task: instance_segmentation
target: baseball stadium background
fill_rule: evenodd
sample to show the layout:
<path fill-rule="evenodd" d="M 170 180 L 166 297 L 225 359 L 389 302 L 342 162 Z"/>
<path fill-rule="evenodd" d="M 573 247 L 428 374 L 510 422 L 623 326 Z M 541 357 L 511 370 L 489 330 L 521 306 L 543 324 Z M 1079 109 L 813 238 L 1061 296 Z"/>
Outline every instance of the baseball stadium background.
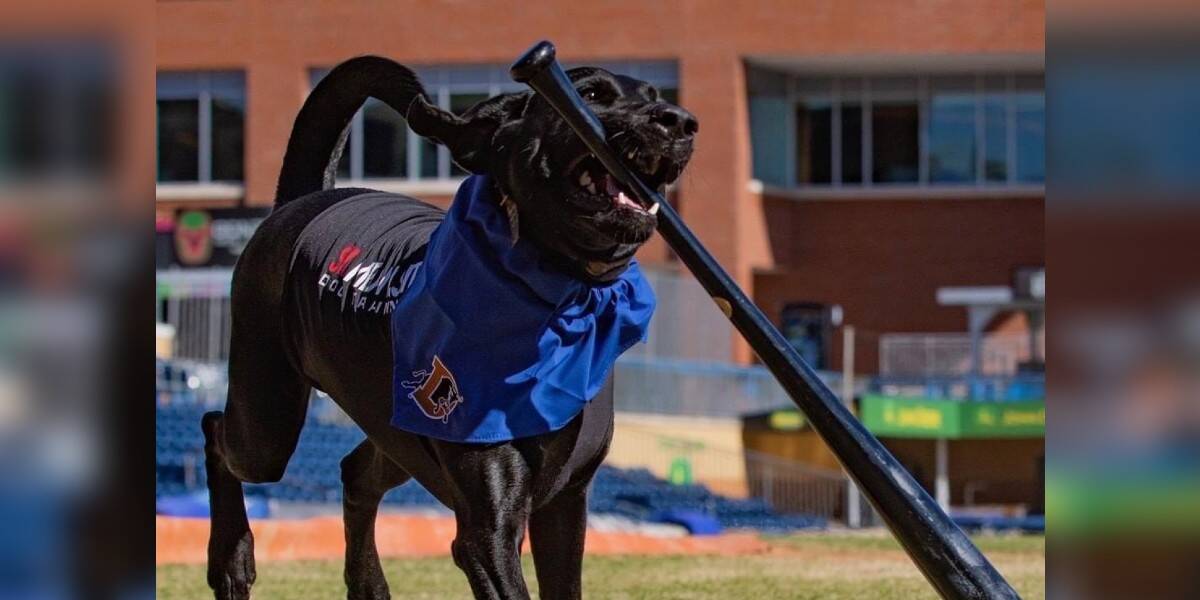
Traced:
<path fill-rule="evenodd" d="M 690 226 L 827 382 L 964 528 L 981 533 L 980 544 L 1025 597 L 1043 597 L 1045 429 L 1045 161 L 1044 8 L 1041 2 L 779 2 L 551 3 L 534 8 L 498 3 L 285 3 L 239 0 L 224 2 L 161 2 L 157 4 L 156 367 L 156 474 L 158 592 L 164 597 L 202 597 L 207 530 L 200 414 L 224 403 L 231 266 L 269 208 L 290 125 L 309 88 L 335 63 L 357 54 L 382 54 L 415 68 L 433 99 L 453 111 L 517 86 L 507 77 L 508 62 L 537 38 L 553 39 L 567 65 L 594 64 L 649 81 L 696 115 L 702 124 L 695 159 L 669 196 Z M 586 588 L 589 594 L 737 597 L 756 595 L 911 597 L 931 593 L 790 401 L 660 239 L 640 252 L 660 302 L 648 340 L 622 357 L 616 369 L 616 432 L 612 450 L 591 491 Z M 316 395 L 296 454 L 280 484 L 246 487 L 259 545 L 260 597 L 340 596 L 340 458 L 363 437 L 328 398 Z M 462 177 L 445 150 L 414 136 L 395 112 L 372 100 L 355 116 L 338 184 L 402 192 L 445 207 Z M 396 595 L 462 596 L 468 588 L 447 557 L 454 522 L 419 485 L 410 482 L 387 495 L 377 536 Z"/>

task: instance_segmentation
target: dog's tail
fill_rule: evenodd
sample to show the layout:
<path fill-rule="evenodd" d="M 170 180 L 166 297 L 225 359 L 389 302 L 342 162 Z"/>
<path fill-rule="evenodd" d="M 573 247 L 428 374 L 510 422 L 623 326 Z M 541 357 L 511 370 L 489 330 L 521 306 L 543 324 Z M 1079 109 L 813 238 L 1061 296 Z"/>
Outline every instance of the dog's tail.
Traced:
<path fill-rule="evenodd" d="M 376 97 L 406 117 L 415 100 L 427 105 L 425 90 L 416 75 L 409 69 L 391 60 L 376 56 L 362 56 L 343 62 L 327 74 L 309 95 L 297 116 L 288 143 L 276 190 L 275 203 L 277 207 L 306 194 L 332 187 L 338 164 L 348 135 L 350 120 L 368 97 Z"/>

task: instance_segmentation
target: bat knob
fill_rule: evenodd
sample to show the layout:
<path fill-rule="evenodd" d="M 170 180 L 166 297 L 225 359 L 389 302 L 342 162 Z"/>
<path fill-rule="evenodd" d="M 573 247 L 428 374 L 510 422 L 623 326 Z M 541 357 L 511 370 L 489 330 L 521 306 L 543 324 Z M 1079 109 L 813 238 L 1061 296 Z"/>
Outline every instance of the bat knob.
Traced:
<path fill-rule="evenodd" d="M 526 83 L 533 79 L 536 75 L 554 63 L 556 59 L 556 49 L 553 43 L 547 40 L 543 40 L 536 43 L 519 58 L 515 61 L 510 69 L 510 74 L 513 80 L 520 83 Z"/>

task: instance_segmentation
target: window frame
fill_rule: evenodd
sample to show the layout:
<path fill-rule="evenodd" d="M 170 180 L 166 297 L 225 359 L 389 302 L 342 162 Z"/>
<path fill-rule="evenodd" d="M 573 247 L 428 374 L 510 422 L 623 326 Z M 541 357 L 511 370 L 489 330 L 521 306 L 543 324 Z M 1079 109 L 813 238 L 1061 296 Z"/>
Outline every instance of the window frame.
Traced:
<path fill-rule="evenodd" d="M 156 185 L 161 187 L 194 186 L 214 185 L 218 186 L 243 185 L 246 175 L 246 159 L 245 144 L 248 101 L 247 103 L 245 72 L 240 70 L 208 70 L 200 71 L 178 70 L 158 70 L 156 74 L 156 112 L 158 102 L 164 100 L 197 100 L 197 179 L 164 181 L 158 179 L 157 165 L 161 150 L 158 145 L 158 124 L 156 119 Z M 214 154 L 213 135 L 213 98 L 232 98 L 240 101 L 242 109 L 242 179 L 214 179 L 212 175 Z"/>
<path fill-rule="evenodd" d="M 361 107 L 351 120 L 351 129 L 346 148 L 350 170 L 349 176 L 338 180 L 337 186 L 354 186 L 368 183 L 375 188 L 409 191 L 413 188 L 453 191 L 464 177 L 452 174 L 449 150 L 444 145 L 437 145 L 436 164 L 436 177 L 421 177 L 422 144 L 427 141 L 408 128 L 406 176 L 400 177 L 367 177 L 363 171 L 364 157 L 364 114 Z M 440 108 L 450 111 L 451 95 L 481 94 L 490 98 L 499 94 L 527 90 L 526 86 L 511 80 L 508 65 L 492 64 L 444 64 L 412 66 L 430 98 Z M 586 61 L 574 66 L 594 66 L 607 69 L 613 72 L 644 80 L 660 88 L 679 90 L 678 63 L 675 59 L 663 60 Z M 314 67 L 309 69 L 310 90 L 330 71 L 331 67 Z"/>
<path fill-rule="evenodd" d="M 907 196 L 928 194 L 934 196 L 979 192 L 990 194 L 1017 195 L 1044 193 L 1045 182 L 1019 181 L 1017 171 L 1017 79 L 1027 77 L 1042 79 L 1041 94 L 1045 94 L 1044 72 L 1010 70 L 1006 71 L 974 71 L 967 73 L 869 73 L 846 75 L 812 73 L 803 75 L 786 74 L 787 128 L 785 179 L 787 196 Z M 936 183 L 931 181 L 930 164 L 931 149 L 930 128 L 933 94 L 930 81 L 942 76 L 970 76 L 974 82 L 975 165 L 973 181 L 958 183 Z M 871 83 L 891 76 L 916 79 L 915 101 L 918 109 L 918 173 L 916 182 L 883 183 L 874 181 L 873 169 L 874 147 L 873 116 L 875 104 L 880 101 L 911 100 L 913 94 L 874 91 Z M 802 103 L 813 104 L 827 101 L 832 107 L 830 154 L 831 174 L 830 183 L 806 183 L 798 181 L 799 141 L 796 134 L 796 110 Z M 1005 111 L 1005 180 L 988 181 L 986 167 L 987 130 L 985 99 L 998 93 L 996 89 L 987 87 L 987 81 L 1004 78 L 1003 92 Z M 842 106 L 848 102 L 859 104 L 862 109 L 862 183 L 843 183 L 842 146 Z M 779 189 L 772 184 L 760 181 L 755 177 L 753 187 Z M 852 100 L 846 91 L 848 81 L 856 87 Z"/>

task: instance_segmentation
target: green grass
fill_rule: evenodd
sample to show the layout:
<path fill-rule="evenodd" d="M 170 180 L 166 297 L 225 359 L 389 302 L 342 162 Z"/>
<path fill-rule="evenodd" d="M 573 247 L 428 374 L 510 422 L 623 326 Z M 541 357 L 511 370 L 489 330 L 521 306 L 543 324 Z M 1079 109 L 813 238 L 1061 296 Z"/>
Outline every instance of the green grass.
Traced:
<path fill-rule="evenodd" d="M 796 598 L 849 599 L 866 598 L 887 599 L 937 598 L 917 570 L 890 537 L 880 532 L 837 534 L 803 534 L 769 538 L 773 549 L 765 554 L 731 557 L 703 556 L 592 556 L 584 559 L 584 591 L 587 598 L 667 599 L 672 598 L 739 599 Z M 259 564 L 254 596 L 257 600 L 280 599 L 319 599 L 345 597 L 340 561 L 317 562 L 279 562 Z M 981 536 L 975 541 L 1026 600 L 1045 598 L 1045 542 L 1042 536 Z M 384 560 L 384 565 L 394 598 L 461 598 L 471 596 L 465 579 L 448 558 Z M 204 568 L 200 565 L 174 565 L 157 568 L 157 597 L 161 599 L 187 599 L 211 597 L 204 581 Z M 524 564 L 532 592 L 537 593 L 532 564 L 527 555 Z"/>

